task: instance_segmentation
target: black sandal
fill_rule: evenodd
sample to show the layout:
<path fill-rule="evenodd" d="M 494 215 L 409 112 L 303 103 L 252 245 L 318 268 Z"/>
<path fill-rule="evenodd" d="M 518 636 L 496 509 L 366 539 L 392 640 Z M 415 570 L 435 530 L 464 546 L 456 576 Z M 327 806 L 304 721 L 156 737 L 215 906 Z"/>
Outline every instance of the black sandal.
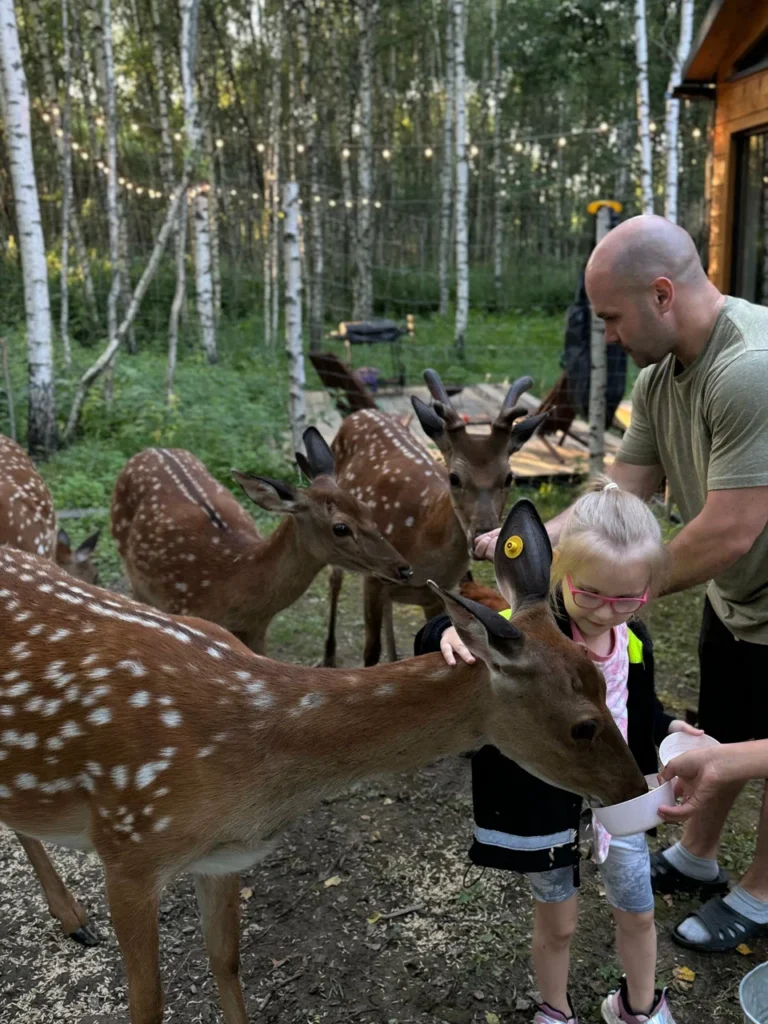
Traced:
<path fill-rule="evenodd" d="M 650 861 L 652 892 L 664 895 L 680 893 L 698 895 L 706 899 L 727 894 L 729 888 L 727 872 L 720 867 L 717 879 L 709 881 L 703 881 L 692 878 L 681 872 L 668 861 L 663 855 L 663 851 L 659 850 L 651 854 Z"/>
<path fill-rule="evenodd" d="M 718 897 L 711 900 L 683 920 L 687 920 L 691 917 L 698 919 L 707 930 L 710 937 L 702 942 L 692 942 L 680 934 L 678 925 L 672 932 L 672 938 L 675 943 L 689 950 L 704 952 L 727 952 L 735 949 L 742 944 L 768 934 L 768 925 L 758 923 L 740 914 Z"/>

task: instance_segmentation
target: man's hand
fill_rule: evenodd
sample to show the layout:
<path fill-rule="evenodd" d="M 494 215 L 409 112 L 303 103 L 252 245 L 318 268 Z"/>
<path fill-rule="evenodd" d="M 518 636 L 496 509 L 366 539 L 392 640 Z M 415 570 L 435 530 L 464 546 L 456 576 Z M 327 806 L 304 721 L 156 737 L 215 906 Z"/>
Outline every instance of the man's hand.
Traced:
<path fill-rule="evenodd" d="M 685 821 L 720 793 L 724 786 L 749 778 L 750 774 L 743 774 L 739 764 L 739 756 L 735 745 L 720 745 L 687 752 L 670 761 L 660 772 L 660 778 L 670 780 L 677 777 L 676 790 L 677 799 L 682 798 L 682 803 L 673 807 L 663 806 L 659 808 L 659 815 L 670 824 Z"/>
<path fill-rule="evenodd" d="M 475 556 L 478 560 L 485 559 L 493 562 L 495 553 L 496 543 L 501 530 L 498 528 L 476 537 L 474 550 Z"/>

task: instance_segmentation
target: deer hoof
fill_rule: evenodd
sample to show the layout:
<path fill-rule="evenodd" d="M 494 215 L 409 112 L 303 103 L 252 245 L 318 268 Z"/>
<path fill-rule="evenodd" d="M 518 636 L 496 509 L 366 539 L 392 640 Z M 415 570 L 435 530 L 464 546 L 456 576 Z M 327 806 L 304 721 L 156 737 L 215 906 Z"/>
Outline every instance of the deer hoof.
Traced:
<path fill-rule="evenodd" d="M 98 933 L 89 925 L 85 925 L 70 933 L 68 937 L 80 944 L 86 947 L 94 947 L 100 945 L 101 939 Z"/>

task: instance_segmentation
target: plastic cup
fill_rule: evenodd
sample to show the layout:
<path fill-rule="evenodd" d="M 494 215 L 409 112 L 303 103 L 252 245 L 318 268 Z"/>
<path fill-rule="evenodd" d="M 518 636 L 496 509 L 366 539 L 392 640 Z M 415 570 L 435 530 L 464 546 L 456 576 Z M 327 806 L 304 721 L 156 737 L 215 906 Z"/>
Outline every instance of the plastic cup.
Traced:
<path fill-rule="evenodd" d="M 664 823 L 658 814 L 659 806 L 672 806 L 676 803 L 674 779 L 660 785 L 657 774 L 644 776 L 650 789 L 647 793 L 628 801 L 604 807 L 593 808 L 594 817 L 611 835 L 617 837 L 641 833 Z"/>
<path fill-rule="evenodd" d="M 681 732 L 669 734 L 662 742 L 659 748 L 659 754 L 661 762 L 665 766 L 676 757 L 691 750 L 696 750 L 719 745 L 719 741 L 708 735 L 696 736 Z"/>

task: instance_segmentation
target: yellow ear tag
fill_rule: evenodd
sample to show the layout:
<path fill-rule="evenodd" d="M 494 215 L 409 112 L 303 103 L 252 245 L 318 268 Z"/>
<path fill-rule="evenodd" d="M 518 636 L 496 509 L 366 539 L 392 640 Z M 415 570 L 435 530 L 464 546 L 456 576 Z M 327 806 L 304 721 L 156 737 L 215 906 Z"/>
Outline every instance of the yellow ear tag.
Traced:
<path fill-rule="evenodd" d="M 511 559 L 517 558 L 522 552 L 524 547 L 524 543 L 521 537 L 515 535 L 508 538 L 504 546 L 504 552 L 506 556 Z"/>

